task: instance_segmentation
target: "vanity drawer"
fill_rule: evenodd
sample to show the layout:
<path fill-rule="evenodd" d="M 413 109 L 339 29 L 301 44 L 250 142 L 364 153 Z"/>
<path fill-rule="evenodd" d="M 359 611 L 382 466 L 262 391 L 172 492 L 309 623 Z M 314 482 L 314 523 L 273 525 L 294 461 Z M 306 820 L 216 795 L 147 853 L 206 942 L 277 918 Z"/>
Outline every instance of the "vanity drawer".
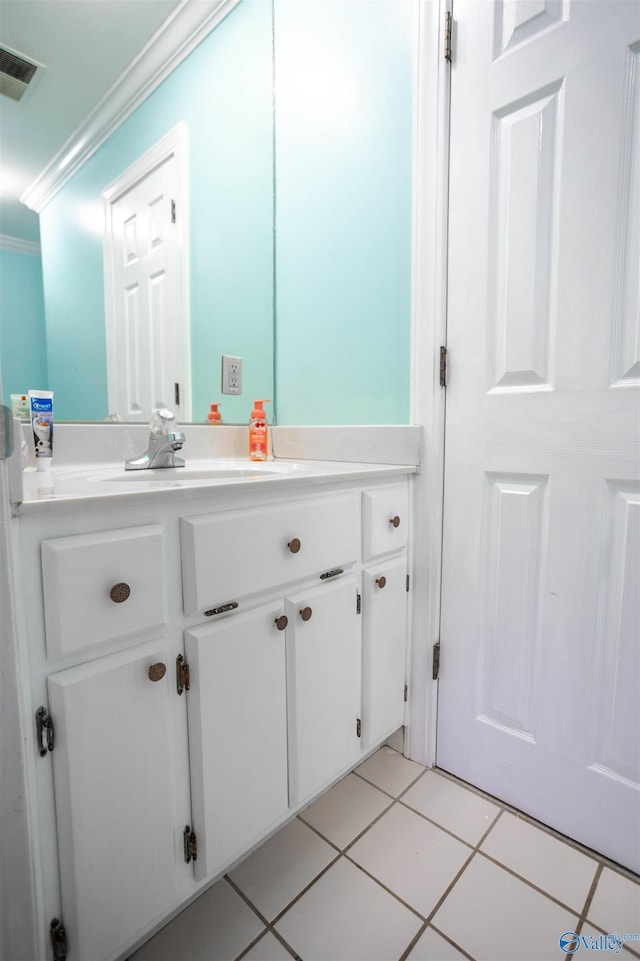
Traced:
<path fill-rule="evenodd" d="M 57 657 L 134 635 L 138 632 L 160 627 L 165 619 L 162 528 L 159 524 L 140 527 L 64 537 L 43 541 L 41 545 L 47 656 Z"/>
<path fill-rule="evenodd" d="M 363 559 L 367 561 L 374 557 L 406 547 L 409 529 L 408 488 L 406 482 L 368 492 L 363 493 Z"/>
<path fill-rule="evenodd" d="M 180 519 L 182 552 L 184 609 L 187 614 L 208 610 L 258 592 L 357 561 L 360 521 L 359 498 L 355 493 L 283 506 L 229 511 L 224 513 L 199 515 Z"/>

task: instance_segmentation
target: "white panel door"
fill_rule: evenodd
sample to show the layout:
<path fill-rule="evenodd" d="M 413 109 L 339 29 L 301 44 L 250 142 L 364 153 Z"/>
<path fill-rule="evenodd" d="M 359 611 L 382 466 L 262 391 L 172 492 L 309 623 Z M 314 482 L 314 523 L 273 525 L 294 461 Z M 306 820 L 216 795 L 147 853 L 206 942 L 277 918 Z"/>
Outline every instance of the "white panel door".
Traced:
<path fill-rule="evenodd" d="M 449 312 L 442 622 L 437 764 L 636 871 L 640 869 L 640 470 L 640 349 L 640 20 L 638 3 L 546 0 L 489 3 L 456 0 L 457 42 L 452 73 Z"/>
<path fill-rule="evenodd" d="M 109 373 L 109 413 L 118 413 L 132 421 L 148 421 L 152 409 L 168 406 L 180 420 L 184 414 L 175 385 L 185 384 L 182 351 L 181 320 L 186 323 L 189 319 L 181 318 L 179 234 L 172 213 L 172 200 L 176 195 L 177 160 L 173 153 L 111 205 L 111 232 L 113 284 L 111 295 L 114 314 L 108 355 Z"/>

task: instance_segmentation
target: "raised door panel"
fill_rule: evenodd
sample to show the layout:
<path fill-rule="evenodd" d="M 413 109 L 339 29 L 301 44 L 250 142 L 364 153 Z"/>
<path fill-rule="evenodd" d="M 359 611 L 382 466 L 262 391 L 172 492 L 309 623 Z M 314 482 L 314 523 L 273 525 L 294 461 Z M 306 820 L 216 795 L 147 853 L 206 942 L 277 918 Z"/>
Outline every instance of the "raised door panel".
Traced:
<path fill-rule="evenodd" d="M 367 561 L 376 556 L 403 549 L 407 543 L 409 527 L 408 486 L 406 482 L 364 493 L 363 496 L 363 559 Z"/>
<path fill-rule="evenodd" d="M 152 664 L 168 663 L 164 643 L 158 640 L 48 677 L 49 707 L 55 723 L 56 742 L 52 755 L 54 773 L 63 920 L 68 933 L 69 961 L 101 961 L 115 956 L 158 921 L 175 903 L 184 869 L 180 852 L 180 833 L 184 812 L 177 813 L 174 742 L 178 701 L 169 671 L 159 681 L 150 681 L 149 670 Z"/>
<path fill-rule="evenodd" d="M 363 745 L 366 749 L 375 745 L 402 725 L 404 718 L 404 692 L 407 625 L 406 558 L 403 556 L 395 560 L 372 566 L 363 571 L 363 706 L 362 723 Z"/>
<path fill-rule="evenodd" d="M 198 858 L 194 866 L 196 879 L 200 880 L 224 867 L 283 818 L 287 811 L 287 743 L 285 633 L 274 623 L 283 613 L 282 602 L 273 602 L 244 614 L 236 614 L 185 633 L 185 647 L 191 675 L 191 687 L 187 695 L 194 827 L 198 837 Z"/>
<path fill-rule="evenodd" d="M 356 725 L 360 705 L 358 691 L 359 625 L 356 605 L 357 595 L 355 578 L 346 576 L 336 581 L 289 596 L 285 601 L 289 625 L 287 631 L 287 682 L 289 733 L 289 803 L 292 807 L 313 796 L 357 759 L 359 748 Z"/>
<path fill-rule="evenodd" d="M 184 609 L 187 614 L 206 610 L 285 583 L 290 583 L 337 566 L 357 561 L 360 518 L 358 494 L 350 493 L 316 500 L 307 500 L 289 505 L 231 511 L 215 514 L 205 514 L 181 519 L 180 526 L 183 557 L 183 585 Z"/>

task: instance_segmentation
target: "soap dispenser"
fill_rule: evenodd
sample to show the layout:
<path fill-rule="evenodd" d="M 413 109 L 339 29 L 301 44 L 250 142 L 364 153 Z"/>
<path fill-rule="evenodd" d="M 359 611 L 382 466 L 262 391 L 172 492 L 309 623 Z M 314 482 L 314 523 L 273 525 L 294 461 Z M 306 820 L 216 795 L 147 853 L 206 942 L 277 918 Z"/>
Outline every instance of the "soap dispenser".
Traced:
<path fill-rule="evenodd" d="M 219 401 L 218 403 L 210 403 L 210 410 L 207 416 L 207 423 L 211 425 L 218 425 L 222 423 L 221 414 L 218 409 L 219 405 Z"/>
<path fill-rule="evenodd" d="M 251 412 L 249 427 L 249 456 L 252 461 L 266 461 L 268 456 L 268 439 L 266 415 L 262 405 L 272 401 L 265 399 L 254 401 L 254 408 Z"/>

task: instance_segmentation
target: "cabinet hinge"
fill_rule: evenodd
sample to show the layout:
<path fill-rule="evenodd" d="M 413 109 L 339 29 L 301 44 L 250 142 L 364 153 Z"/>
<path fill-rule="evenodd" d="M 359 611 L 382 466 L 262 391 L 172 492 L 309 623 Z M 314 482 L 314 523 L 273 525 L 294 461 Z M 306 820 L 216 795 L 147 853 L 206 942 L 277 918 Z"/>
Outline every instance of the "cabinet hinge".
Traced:
<path fill-rule="evenodd" d="M 183 691 L 190 691 L 190 669 L 189 665 L 185 660 L 182 654 L 179 654 L 176 659 L 176 686 L 178 695 L 182 695 Z"/>
<path fill-rule="evenodd" d="M 408 686 L 406 683 L 404 686 L 404 702 L 406 703 L 408 700 Z"/>
<path fill-rule="evenodd" d="M 438 680 L 439 676 L 440 666 L 440 640 L 433 645 L 432 676 L 433 680 Z"/>
<path fill-rule="evenodd" d="M 361 614 L 361 596 L 359 592 L 357 592 L 356 599 L 357 597 L 356 604 L 356 612 L 357 614 Z"/>
<path fill-rule="evenodd" d="M 171 201 L 171 223 L 175 224 L 176 222 L 176 202 L 173 198 Z"/>
<path fill-rule="evenodd" d="M 67 955 L 67 940 L 66 931 L 60 919 L 56 918 L 51 920 L 49 931 L 54 961 L 66 961 Z"/>
<path fill-rule="evenodd" d="M 197 860 L 197 838 L 195 833 L 189 825 L 186 825 L 183 832 L 184 859 L 187 864 Z"/>
<path fill-rule="evenodd" d="M 440 378 L 439 382 L 441 387 L 445 388 L 447 385 L 447 348 L 444 346 L 440 346 Z"/>
<path fill-rule="evenodd" d="M 35 716 L 36 722 L 38 750 L 41 757 L 45 757 L 49 751 L 53 751 L 54 747 L 54 726 L 53 721 L 47 709 L 43 706 L 37 709 Z"/>
<path fill-rule="evenodd" d="M 444 47 L 444 57 L 447 62 L 451 63 L 452 59 L 452 14 L 450 10 L 445 13 Z"/>
<path fill-rule="evenodd" d="M 359 739 L 361 736 L 361 719 L 357 717 L 356 722 L 356 735 Z"/>
<path fill-rule="evenodd" d="M 406 592 L 409 592 L 410 590 L 410 576 L 407 572 L 406 579 Z"/>

